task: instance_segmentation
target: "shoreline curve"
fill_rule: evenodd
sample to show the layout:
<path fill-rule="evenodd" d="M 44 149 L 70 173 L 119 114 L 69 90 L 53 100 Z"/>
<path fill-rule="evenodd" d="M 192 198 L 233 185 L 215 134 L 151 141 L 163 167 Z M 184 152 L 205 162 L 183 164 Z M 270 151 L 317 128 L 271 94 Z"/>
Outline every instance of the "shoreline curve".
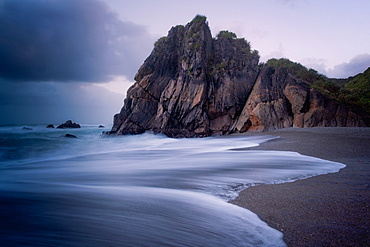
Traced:
<path fill-rule="evenodd" d="M 284 234 L 283 238 L 288 246 L 370 246 L 370 128 L 346 127 L 317 127 L 301 129 L 290 128 L 260 133 L 247 133 L 242 135 L 271 135 L 279 138 L 268 141 L 256 147 L 247 148 L 247 150 L 260 150 L 293 151 L 305 155 L 345 164 L 347 166 L 338 172 L 321 175 L 282 184 L 267 184 L 250 187 L 240 192 L 239 196 L 229 202 L 245 208 L 255 213 L 270 226 L 280 231 Z"/>

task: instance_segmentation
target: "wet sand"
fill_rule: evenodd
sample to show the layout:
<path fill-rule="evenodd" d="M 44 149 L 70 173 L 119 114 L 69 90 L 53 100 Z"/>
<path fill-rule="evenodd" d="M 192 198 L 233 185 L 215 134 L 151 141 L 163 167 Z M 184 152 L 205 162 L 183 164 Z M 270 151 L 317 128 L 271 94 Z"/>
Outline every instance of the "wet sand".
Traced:
<path fill-rule="evenodd" d="M 259 150 L 293 151 L 306 155 L 342 163 L 348 166 L 337 173 L 322 175 L 289 183 L 274 185 L 261 185 L 248 188 L 240 193 L 239 197 L 235 199 L 231 203 L 244 207 L 254 212 L 264 221 L 272 227 L 284 233 L 284 241 L 290 246 L 370 246 L 370 128 L 318 128 L 302 129 L 290 128 L 276 131 L 261 133 L 248 133 L 248 135 L 268 135 L 279 136 L 280 138 L 272 140 L 252 149 Z"/>

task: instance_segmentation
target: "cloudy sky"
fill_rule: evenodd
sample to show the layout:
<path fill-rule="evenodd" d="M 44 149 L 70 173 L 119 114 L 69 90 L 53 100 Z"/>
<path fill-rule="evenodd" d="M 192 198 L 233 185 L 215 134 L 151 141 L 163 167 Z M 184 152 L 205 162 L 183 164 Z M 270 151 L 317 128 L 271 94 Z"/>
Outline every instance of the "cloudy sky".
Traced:
<path fill-rule="evenodd" d="M 151 51 L 156 40 L 165 35 L 172 26 L 189 23 L 197 14 L 206 15 L 214 37 L 221 29 L 232 31 L 251 42 L 253 49 L 259 50 L 262 62 L 272 57 L 279 58 L 284 57 L 300 63 L 330 77 L 343 78 L 362 72 L 370 65 L 370 17 L 369 13 L 370 1 L 366 0 L 228 0 L 189 0 L 185 1 L 167 0 L 0 0 L 0 124 L 62 123 L 69 119 L 81 123 L 110 124 L 114 114 L 120 111 L 127 88 L 133 83 L 133 78 L 139 67 Z"/>

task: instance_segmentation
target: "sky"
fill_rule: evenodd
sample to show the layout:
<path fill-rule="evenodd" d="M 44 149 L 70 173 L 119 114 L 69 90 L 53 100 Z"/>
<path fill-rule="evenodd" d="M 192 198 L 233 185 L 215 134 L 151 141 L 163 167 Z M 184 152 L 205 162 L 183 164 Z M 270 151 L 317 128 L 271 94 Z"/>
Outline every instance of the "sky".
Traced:
<path fill-rule="evenodd" d="M 167 0 L 0 0 L 0 124 L 59 124 L 69 119 L 79 123 L 111 124 L 115 113 L 120 111 L 128 87 L 134 83 L 134 76 L 142 63 L 152 50 L 154 42 L 159 38 L 166 35 L 170 28 L 179 24 L 185 25 L 198 14 L 206 16 L 214 37 L 222 30 L 229 30 L 249 41 L 254 49 L 258 50 L 263 63 L 270 58 L 286 58 L 333 78 L 345 78 L 362 72 L 370 66 L 370 27 L 370 0 L 228 0 L 189 0 L 185 1 Z"/>

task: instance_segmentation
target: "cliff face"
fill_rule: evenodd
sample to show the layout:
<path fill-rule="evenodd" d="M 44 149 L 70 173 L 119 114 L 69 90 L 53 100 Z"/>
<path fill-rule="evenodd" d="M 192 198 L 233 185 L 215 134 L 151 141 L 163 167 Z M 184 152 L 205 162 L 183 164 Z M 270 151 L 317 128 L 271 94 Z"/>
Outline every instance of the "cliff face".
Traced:
<path fill-rule="evenodd" d="M 366 127 L 361 117 L 357 115 L 347 107 L 332 99 L 327 98 L 322 94 L 315 90 L 310 88 L 308 84 L 295 77 L 283 68 L 275 69 L 271 67 L 265 66 L 258 77 L 251 93 L 232 131 L 241 132 L 248 131 L 263 131 L 291 127 L 307 128 L 308 127 Z"/>
<path fill-rule="evenodd" d="M 325 126 L 360 126 L 364 125 L 360 117 L 353 113 L 349 109 L 313 90 L 305 83 L 295 78 L 284 69 L 276 69 L 266 66 L 259 68 L 258 64 L 259 58 L 257 51 L 251 51 L 250 44 L 243 39 L 238 39 L 235 34 L 225 31 L 221 32 L 217 37 L 213 39 L 205 17 L 198 16 L 185 26 L 176 26 L 169 31 L 168 36 L 158 40 L 152 52 L 141 67 L 135 77 L 135 84 L 127 91 L 127 95 L 120 113 L 115 115 L 113 127 L 111 133 L 122 134 L 135 134 L 142 133 L 148 130 L 174 137 L 196 137 L 252 130 L 259 131 L 293 126 L 302 127 Z"/>

